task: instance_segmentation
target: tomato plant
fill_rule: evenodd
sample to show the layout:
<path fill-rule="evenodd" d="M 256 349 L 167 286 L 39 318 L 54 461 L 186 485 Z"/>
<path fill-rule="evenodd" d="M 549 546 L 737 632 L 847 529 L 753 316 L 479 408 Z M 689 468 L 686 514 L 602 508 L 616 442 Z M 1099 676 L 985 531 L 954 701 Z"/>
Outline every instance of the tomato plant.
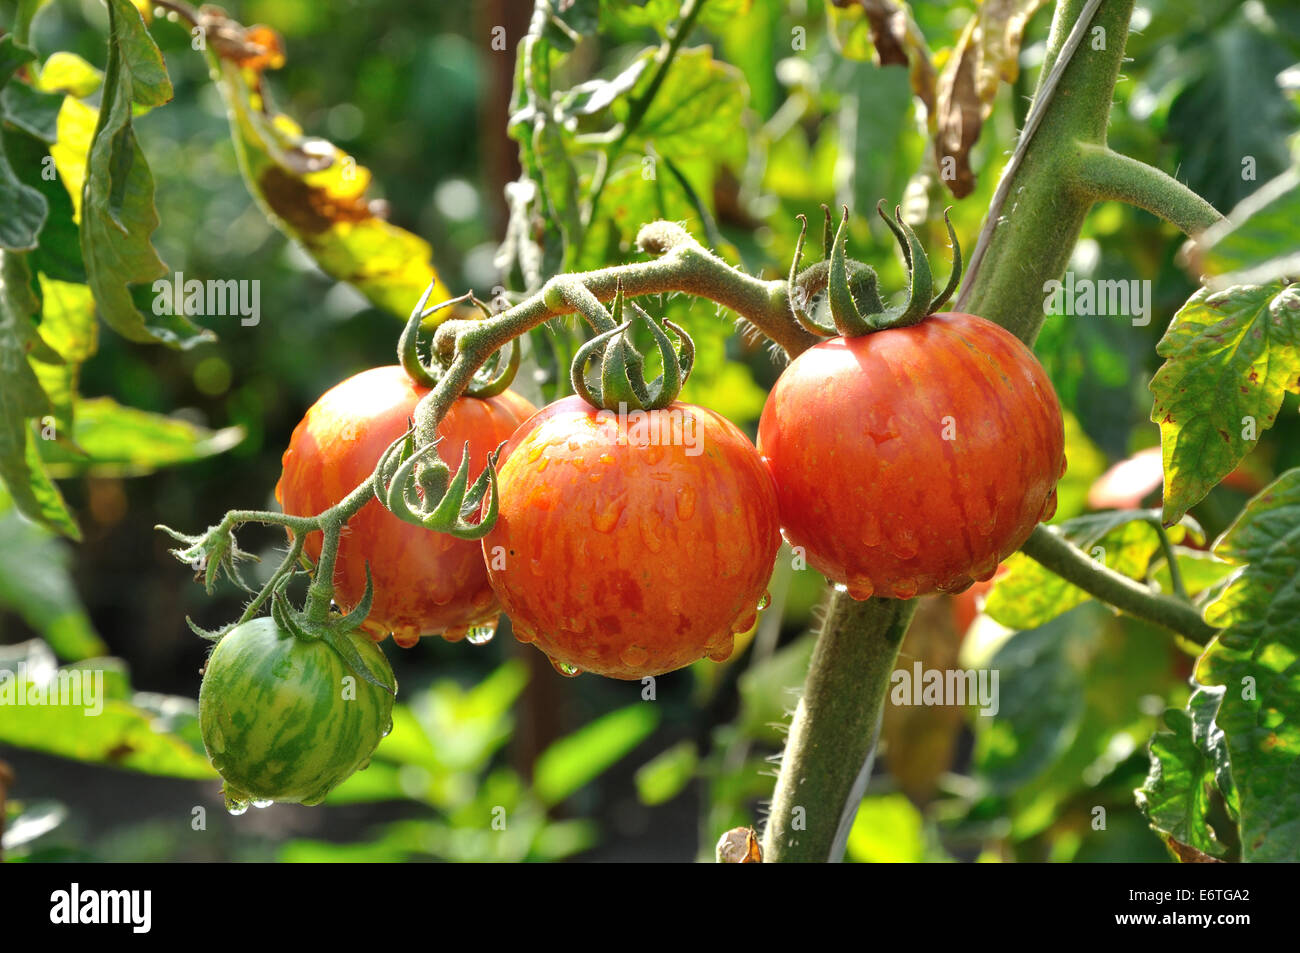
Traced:
<path fill-rule="evenodd" d="M 410 7 L 374 0 L 366 17 L 331 2 L 250 28 L 213 6 L 106 0 L 107 24 L 75 5 L 0 0 L 0 744 L 0 847 L 29 860 L 84 848 L 42 840 L 64 805 L 31 798 L 49 773 L 24 748 L 76 761 L 54 792 L 78 815 L 99 786 L 85 764 L 196 782 L 168 800 L 149 836 L 94 837 L 86 856 L 179 847 L 224 777 L 228 803 L 349 804 L 354 814 L 275 807 L 255 824 L 214 813 L 211 858 L 496 860 L 625 857 L 634 830 L 664 854 L 746 862 L 865 860 L 1300 860 L 1300 706 L 1293 578 L 1300 560 L 1296 247 L 1288 227 L 1300 213 L 1295 15 L 1286 4 L 1109 0 L 911 5 L 894 0 L 582 0 Z M 153 690 L 188 684 L 207 655 L 198 701 Z M 634 772 L 604 773 L 646 744 L 654 755 Z M 820 259 L 804 247 L 822 208 Z M 160 528 L 183 567 L 164 571 Z M 274 485 L 278 509 L 245 508 Z M 673 814 L 691 794 L 699 824 Z M 414 651 L 382 655 L 385 634 Z"/>
<path fill-rule="evenodd" d="M 347 611 L 358 605 L 365 587 L 367 563 L 374 580 L 374 603 L 362 627 L 378 640 L 392 634 L 396 643 L 409 648 L 422 636 L 439 633 L 451 641 L 464 638 L 468 629 L 494 622 L 500 610 L 489 586 L 477 542 L 424 531 L 400 521 L 373 500 L 350 521 L 348 535 L 340 541 L 334 579 L 336 601 Z M 405 433 L 415 407 L 427 390 L 413 381 L 402 367 L 395 365 L 367 370 L 335 386 L 312 405 L 294 431 L 282 460 L 283 470 L 274 492 L 286 513 L 309 517 L 339 502 L 370 473 L 380 453 Z M 442 456 L 458 467 L 465 444 L 477 476 L 489 454 L 536 410 L 525 400 L 510 390 L 488 398 L 465 397 L 455 403 L 439 426 Z M 321 534 L 310 534 L 305 541 L 305 552 L 314 561 L 321 555 Z"/>

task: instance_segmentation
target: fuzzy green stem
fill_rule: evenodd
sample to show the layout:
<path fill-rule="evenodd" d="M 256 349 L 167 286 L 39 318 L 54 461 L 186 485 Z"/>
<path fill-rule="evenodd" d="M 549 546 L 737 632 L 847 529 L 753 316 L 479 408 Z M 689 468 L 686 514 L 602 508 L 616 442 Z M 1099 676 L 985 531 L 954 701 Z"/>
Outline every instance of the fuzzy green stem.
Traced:
<path fill-rule="evenodd" d="M 874 749 L 885 697 L 903 636 L 915 611 L 916 601 L 873 598 L 860 603 L 836 589 L 819 633 L 802 695 L 793 718 L 763 842 L 765 862 L 838 862 L 860 795 L 864 769 Z"/>
<path fill-rule="evenodd" d="M 1156 592 L 1137 582 L 1104 566 L 1046 526 L 1039 525 L 1022 548 L 1023 552 L 1038 563 L 1102 601 L 1135 617 L 1166 628 L 1199 645 L 1205 645 L 1218 631 L 1205 622 L 1198 609 L 1181 599 Z"/>
<path fill-rule="evenodd" d="M 1141 161 L 1115 152 L 1104 146 L 1080 144 L 1073 170 L 1072 187 L 1076 193 L 1091 201 L 1118 200 L 1150 212 L 1175 226 L 1191 237 L 1223 218 L 1216 209 L 1193 191 L 1167 174 Z"/>

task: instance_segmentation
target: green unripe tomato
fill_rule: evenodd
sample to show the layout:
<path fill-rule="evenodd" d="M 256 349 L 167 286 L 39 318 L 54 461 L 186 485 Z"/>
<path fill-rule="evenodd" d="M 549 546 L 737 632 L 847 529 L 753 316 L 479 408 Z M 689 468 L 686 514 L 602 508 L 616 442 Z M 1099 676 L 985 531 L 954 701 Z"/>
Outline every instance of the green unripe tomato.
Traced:
<path fill-rule="evenodd" d="M 240 814 L 250 802 L 319 803 L 329 791 L 366 764 L 391 725 L 393 695 L 357 675 L 338 652 L 325 641 L 302 639 L 281 628 L 271 617 L 260 617 L 238 626 L 221 638 L 208 660 L 199 696 L 200 727 L 208 756 L 225 781 L 227 807 Z M 381 650 L 359 630 L 346 635 L 369 672 L 395 693 L 395 677 Z"/>

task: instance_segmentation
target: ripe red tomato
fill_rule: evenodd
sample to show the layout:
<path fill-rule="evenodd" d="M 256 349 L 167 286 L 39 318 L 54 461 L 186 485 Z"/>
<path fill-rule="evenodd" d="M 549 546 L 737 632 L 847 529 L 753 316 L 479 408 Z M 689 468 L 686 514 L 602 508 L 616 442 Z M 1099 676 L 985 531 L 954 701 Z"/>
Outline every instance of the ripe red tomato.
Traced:
<path fill-rule="evenodd" d="M 1020 547 L 1038 521 L 1055 513 L 1055 486 L 1065 467 L 1063 425 L 1059 404 L 1047 376 L 1031 352 L 1009 332 L 977 316 L 942 312 L 911 326 L 822 342 L 797 357 L 779 378 L 766 403 L 760 425 L 758 447 L 777 484 L 784 533 L 792 545 L 803 547 L 809 563 L 861 600 L 874 594 L 905 599 L 937 590 L 956 592 L 993 575 L 1000 561 Z"/>
<path fill-rule="evenodd" d="M 423 635 L 442 633 L 451 641 L 464 636 L 467 628 L 493 620 L 500 609 L 488 584 L 479 543 L 429 531 L 399 520 L 372 499 L 353 517 L 341 538 L 335 573 L 335 601 L 347 611 L 359 603 L 365 588 L 365 562 L 369 560 L 374 586 L 372 609 L 363 627 L 377 641 L 391 632 L 397 644 L 409 648 Z M 342 499 L 371 473 L 384 449 L 404 433 L 418 401 L 428 390 L 414 383 L 400 366 L 376 367 L 349 378 L 325 393 L 309 410 L 294 431 L 282 461 L 283 471 L 274 493 L 287 514 L 315 515 Z M 455 402 L 439 427 L 441 457 L 455 470 L 468 439 L 472 461 L 470 481 L 478 475 L 487 456 L 536 410 L 527 400 L 509 390 L 489 399 L 463 398 Z M 320 557 L 321 534 L 311 533 L 304 548 L 313 561 Z"/>
<path fill-rule="evenodd" d="M 628 680 L 674 670 L 706 656 L 721 662 L 733 652 L 733 634 L 751 628 L 780 544 L 775 490 L 749 439 L 725 418 L 706 409 L 677 401 L 663 410 L 629 413 L 626 418 L 594 408 L 577 396 L 549 405 L 518 430 L 505 449 L 499 476 L 501 502 L 497 523 L 482 543 L 492 585 L 512 620 L 517 638 L 537 645 L 564 675 L 583 670 Z"/>

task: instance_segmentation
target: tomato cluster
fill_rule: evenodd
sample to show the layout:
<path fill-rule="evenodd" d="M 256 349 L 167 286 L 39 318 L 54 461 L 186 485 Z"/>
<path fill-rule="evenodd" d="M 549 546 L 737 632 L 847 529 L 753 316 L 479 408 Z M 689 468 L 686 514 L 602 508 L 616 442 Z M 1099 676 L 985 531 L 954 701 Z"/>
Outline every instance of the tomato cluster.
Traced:
<path fill-rule="evenodd" d="M 737 427 L 710 410 L 675 400 L 644 410 L 611 412 L 574 395 L 538 411 L 509 389 L 491 398 L 462 397 L 438 427 L 449 448 L 469 443 L 472 465 L 481 470 L 490 451 L 508 438 L 499 462 L 496 523 L 480 542 L 457 539 L 404 523 L 372 501 L 353 519 L 340 547 L 335 579 L 337 599 L 346 609 L 361 600 L 368 562 L 374 577 L 374 602 L 364 628 L 378 639 L 390 632 L 402 646 L 439 631 L 452 640 L 506 610 L 519 641 L 535 643 L 564 675 L 587 671 L 625 680 L 671 671 L 705 657 L 721 661 L 731 654 L 734 635 L 752 628 L 782 536 L 816 568 L 856 597 L 910 598 L 933 591 L 959 592 L 984 579 L 1055 509 L 1055 486 L 1065 467 L 1061 410 L 1044 371 L 1027 348 L 999 326 L 970 314 L 948 313 L 858 336 L 836 336 L 804 352 L 782 373 L 762 412 L 757 449 Z M 402 434 L 425 391 L 398 366 L 359 373 L 321 397 L 293 434 L 276 494 L 288 513 L 309 515 L 326 509 L 366 478 L 383 449 Z M 306 541 L 309 556 L 319 555 L 319 535 Z"/>

